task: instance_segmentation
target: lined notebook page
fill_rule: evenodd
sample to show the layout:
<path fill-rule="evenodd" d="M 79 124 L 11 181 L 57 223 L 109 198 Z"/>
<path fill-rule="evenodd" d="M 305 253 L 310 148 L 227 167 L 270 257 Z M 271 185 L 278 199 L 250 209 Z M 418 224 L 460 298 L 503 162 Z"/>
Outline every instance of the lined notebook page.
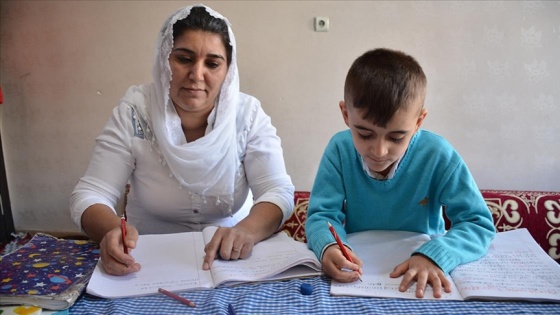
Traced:
<path fill-rule="evenodd" d="M 242 282 L 251 282 L 321 275 L 321 265 L 313 252 L 307 248 L 306 244 L 297 241 L 281 232 L 255 245 L 249 258 L 229 261 L 215 260 L 212 265 L 212 272 L 202 270 L 205 244 L 210 241 L 218 227 L 207 227 L 202 232 L 191 232 L 171 234 L 143 235 L 139 237 L 137 248 L 131 251 L 131 255 L 143 266 L 139 272 L 123 276 L 112 276 L 104 272 L 99 263 L 87 288 L 87 292 L 94 295 L 107 298 L 115 298 L 156 294 L 161 286 L 169 291 L 176 291 L 204 289 L 212 288 L 221 284 L 226 285 Z"/>
<path fill-rule="evenodd" d="M 331 294 L 336 295 L 401 298 L 415 299 L 416 284 L 412 285 L 406 292 L 400 292 L 398 289 L 403 277 L 393 278 L 389 276 L 395 266 L 409 258 L 412 252 L 430 239 L 428 235 L 404 231 L 376 231 L 372 230 L 349 234 L 347 240 L 353 250 L 363 262 L 362 282 L 344 283 L 337 282 L 333 280 L 331 286 Z M 452 285 L 452 293 L 442 292 L 443 299 L 463 300 L 457 289 L 449 277 Z M 428 285 L 424 294 L 424 299 L 434 299 L 432 287 Z"/>
<path fill-rule="evenodd" d="M 139 272 L 123 276 L 112 276 L 101 270 L 99 263 L 87 287 L 88 293 L 107 298 L 115 298 L 156 294 L 160 286 L 169 291 L 209 288 L 213 287 L 211 273 L 201 269 L 204 255 L 204 244 L 202 233 L 193 232 L 191 233 L 143 235 L 137 244 L 137 248 L 132 250 L 131 254 L 137 262 L 142 263 L 142 268 Z"/>
<path fill-rule="evenodd" d="M 451 274 L 465 299 L 470 298 L 480 298 L 496 300 L 505 299 L 520 299 L 537 301 L 560 300 L 560 265 L 549 257 L 534 240 L 526 229 L 518 229 L 510 231 L 498 233 L 492 243 L 487 255 L 477 261 L 457 267 Z"/>
<path fill-rule="evenodd" d="M 251 282 L 294 277 L 301 277 L 319 275 L 321 270 L 321 266 L 314 253 L 308 249 L 306 244 L 301 242 L 296 241 L 285 233 L 281 232 L 263 242 L 256 244 L 253 248 L 252 253 L 249 259 L 230 261 L 214 261 L 212 268 L 212 273 L 216 286 L 223 285 L 231 285 L 240 282 Z M 299 267 L 283 273 L 281 273 L 295 266 Z"/>
<path fill-rule="evenodd" d="M 497 233 L 486 255 L 478 260 L 456 267 L 448 279 L 452 279 L 452 293 L 443 293 L 442 299 L 464 300 L 468 299 L 549 301 L 560 302 L 560 267 L 534 240 L 525 228 Z M 414 233 L 393 231 L 368 231 L 349 235 L 348 241 L 364 263 L 363 282 L 345 283 L 332 282 L 331 291 L 332 295 L 340 295 L 409 298 L 415 298 L 415 284 L 406 292 L 399 292 L 398 287 L 402 278 L 392 279 L 388 275 L 396 265 L 406 259 L 413 250 L 429 239 L 427 235 L 419 235 Z M 433 290 L 428 286 L 423 299 L 433 299 Z"/>

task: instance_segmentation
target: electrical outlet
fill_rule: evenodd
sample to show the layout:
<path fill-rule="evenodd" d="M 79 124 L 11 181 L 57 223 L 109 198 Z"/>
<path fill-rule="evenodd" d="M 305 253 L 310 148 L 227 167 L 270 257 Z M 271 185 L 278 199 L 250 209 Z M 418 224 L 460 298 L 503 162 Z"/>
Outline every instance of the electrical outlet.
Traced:
<path fill-rule="evenodd" d="M 327 32 L 329 29 L 329 18 L 327 17 L 315 17 L 315 31 L 318 32 Z"/>

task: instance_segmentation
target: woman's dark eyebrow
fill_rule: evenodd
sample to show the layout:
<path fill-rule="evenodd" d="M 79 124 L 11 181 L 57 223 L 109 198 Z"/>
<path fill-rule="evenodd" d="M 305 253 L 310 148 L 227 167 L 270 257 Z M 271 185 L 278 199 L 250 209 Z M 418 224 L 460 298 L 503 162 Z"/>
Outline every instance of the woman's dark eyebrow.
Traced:
<path fill-rule="evenodd" d="M 174 52 L 178 51 L 191 55 L 195 55 L 197 54 L 193 51 L 189 49 L 185 48 L 182 48 L 178 47 L 180 48 L 175 48 L 171 51 Z M 221 59 L 225 61 L 225 57 L 219 54 L 208 54 L 205 56 L 212 58 Z"/>

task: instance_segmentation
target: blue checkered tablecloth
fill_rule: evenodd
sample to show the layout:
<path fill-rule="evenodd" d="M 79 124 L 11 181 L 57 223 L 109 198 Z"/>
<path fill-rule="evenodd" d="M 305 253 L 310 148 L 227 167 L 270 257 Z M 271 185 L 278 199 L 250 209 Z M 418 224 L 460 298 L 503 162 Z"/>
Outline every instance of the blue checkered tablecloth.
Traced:
<path fill-rule="evenodd" d="M 144 297 L 108 300 L 85 294 L 69 309 L 69 314 L 171 314 L 228 314 L 228 303 L 232 304 L 238 314 L 427 314 L 560 314 L 560 304 L 523 302 L 461 301 L 423 300 L 373 298 L 330 296 L 330 280 L 324 276 L 312 278 L 254 284 L 246 284 L 233 287 L 191 292 L 181 292 L 180 295 L 193 301 L 198 305 L 194 308 L 186 306 L 161 294 Z M 309 295 L 302 295 L 299 288 L 303 282 L 313 285 L 313 293 Z"/>

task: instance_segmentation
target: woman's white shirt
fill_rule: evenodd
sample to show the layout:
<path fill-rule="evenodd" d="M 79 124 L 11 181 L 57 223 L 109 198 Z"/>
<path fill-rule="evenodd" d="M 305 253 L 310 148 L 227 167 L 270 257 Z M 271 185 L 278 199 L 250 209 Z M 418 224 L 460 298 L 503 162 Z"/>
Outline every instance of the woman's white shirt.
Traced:
<path fill-rule="evenodd" d="M 283 212 L 283 223 L 292 212 L 294 187 L 286 171 L 280 139 L 271 123 L 270 117 L 264 112 L 258 100 L 250 95 L 240 93 L 237 109 L 237 151 L 239 158 L 235 180 L 234 203 L 231 209 L 215 197 L 199 195 L 183 187 L 172 174 L 162 155 L 146 121 L 150 121 L 145 106 L 150 99 L 152 85 L 132 86 L 119 105 L 113 110 L 113 114 L 97 139 L 92 158 L 85 174 L 74 189 L 70 202 L 72 218 L 77 225 L 81 227 L 81 216 L 88 207 L 95 204 L 104 204 L 114 210 L 126 184 L 131 183 L 131 189 L 128 195 L 126 208 L 128 221 L 136 227 L 141 234 L 170 233 L 200 230 L 208 225 L 233 226 L 242 218 L 234 215 L 244 204 L 250 189 L 254 198 L 254 203 L 269 202 L 278 206 Z M 145 98 L 146 102 L 131 101 L 140 97 Z M 210 122 L 207 133 L 212 131 Z M 130 94 L 136 94 L 131 99 Z"/>

